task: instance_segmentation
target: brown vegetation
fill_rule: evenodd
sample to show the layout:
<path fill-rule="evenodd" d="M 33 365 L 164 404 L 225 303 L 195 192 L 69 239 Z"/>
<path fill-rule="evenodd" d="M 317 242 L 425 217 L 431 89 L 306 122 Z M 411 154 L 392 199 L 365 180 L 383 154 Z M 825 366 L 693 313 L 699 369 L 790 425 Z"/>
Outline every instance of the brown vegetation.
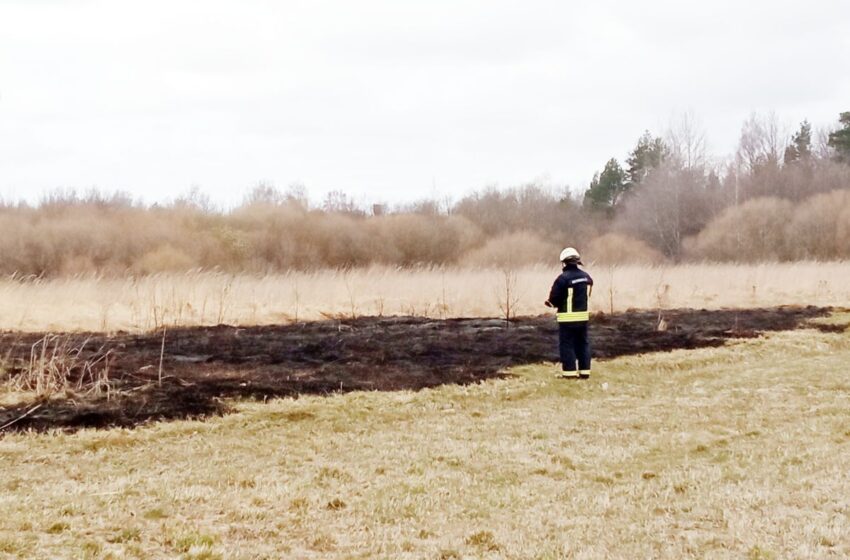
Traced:
<path fill-rule="evenodd" d="M 850 258 L 850 190 L 839 190 L 814 196 L 796 209 L 787 232 L 791 257 L 796 258 L 805 255 L 821 260 Z"/>
<path fill-rule="evenodd" d="M 787 259 L 790 254 L 785 234 L 785 230 L 790 221 L 794 208 L 791 202 L 773 198 L 758 198 L 726 210 L 716 218 L 685 247 L 695 255 L 708 260 L 749 262 L 760 259 L 778 261 Z"/>
<path fill-rule="evenodd" d="M 217 209 L 197 189 L 167 204 L 143 205 L 122 194 L 58 192 L 49 195 L 37 205 L 0 203 L 0 275 L 54 277 L 90 273 L 111 276 L 139 275 L 200 269 L 233 272 L 265 273 L 387 265 L 402 267 L 467 265 L 509 268 L 550 261 L 560 248 L 569 245 L 581 248 L 587 261 L 614 263 L 674 261 L 701 259 L 744 262 L 847 259 L 850 254 L 850 164 L 829 144 L 813 145 L 811 126 L 806 121 L 790 139 L 782 135 L 775 116 L 753 116 L 744 124 L 737 153 L 732 159 L 714 165 L 705 152 L 705 140 L 692 120 L 686 119 L 663 139 L 644 133 L 622 169 L 613 157 L 582 199 L 567 188 L 546 188 L 533 184 L 505 190 L 490 188 L 470 194 L 456 202 L 424 200 L 392 209 L 375 204 L 368 213 L 340 191 L 329 193 L 320 206 L 311 206 L 303 186 L 283 192 L 263 184 L 249 192 L 241 206 L 227 210 Z"/>
<path fill-rule="evenodd" d="M 551 195 L 535 187 L 517 190 L 522 202 L 512 197 L 507 203 L 499 193 L 474 204 L 469 201 L 452 216 L 421 209 L 371 216 L 351 208 L 310 209 L 302 200 L 283 197 L 265 187 L 248 197 L 244 205 L 226 213 L 182 200 L 168 206 L 145 207 L 120 196 L 107 197 L 96 193 L 81 198 L 73 194 L 53 196 L 35 208 L 26 205 L 0 206 L 0 272 L 22 276 L 64 276 L 91 272 L 108 275 L 145 274 L 201 268 L 229 271 L 258 272 L 360 267 L 376 264 L 404 266 L 453 264 L 465 257 L 477 262 L 495 253 L 493 236 L 501 236 L 516 251 L 512 258 L 520 265 L 551 257 L 561 244 L 551 242 L 558 228 L 556 219 L 536 222 L 536 232 L 518 232 L 504 228 L 503 214 L 515 212 L 514 204 L 543 208 L 548 204 L 557 207 Z M 483 212 L 480 225 L 465 217 L 464 212 L 474 215 L 473 209 Z M 523 223 L 536 215 L 517 214 L 515 223 Z M 547 240 L 539 239 L 545 230 Z M 487 223 L 492 217 L 498 225 Z"/>
<path fill-rule="evenodd" d="M 728 261 L 749 262 L 760 260 L 784 261 L 805 258 L 821 260 L 844 259 L 850 257 L 850 190 L 839 190 L 813 196 L 796 205 L 789 201 L 776 198 L 757 198 L 726 210 L 713 220 L 694 238 L 685 242 L 686 251 L 693 257 L 716 261 Z"/>
<path fill-rule="evenodd" d="M 394 266 L 453 265 L 511 268 L 552 261 L 564 245 L 578 246 L 587 261 L 603 263 L 658 263 L 671 258 L 745 262 L 818 259 L 826 260 L 850 258 L 850 189 L 837 190 L 796 201 L 776 197 L 756 198 L 713 212 L 722 205 L 699 200 L 705 195 L 696 186 L 686 194 L 681 188 L 684 175 L 656 175 L 647 179 L 645 190 L 631 199 L 612 224 L 614 231 L 604 232 L 604 218 L 575 214 L 570 222 L 566 215 L 579 211 L 576 202 L 559 200 L 535 187 L 515 192 L 532 192 L 564 215 L 544 217 L 534 213 L 500 221 L 514 210 L 500 198 L 490 211 L 477 216 L 468 209 L 475 204 L 466 198 L 454 214 L 393 213 L 379 216 L 319 211 L 294 203 L 253 203 L 225 213 L 184 205 L 148 208 L 120 199 L 62 199 L 37 207 L 0 205 L 0 273 L 18 276 L 56 277 L 91 273 L 112 276 L 181 272 L 197 269 L 258 273 L 335 268 L 365 267 L 378 264 Z"/>
<path fill-rule="evenodd" d="M 603 264 L 660 264 L 665 260 L 663 254 L 642 241 L 618 233 L 609 233 L 598 237 L 591 241 L 587 246 L 586 254 L 596 263 Z"/>
<path fill-rule="evenodd" d="M 378 266 L 345 270 L 334 269 L 257 275 L 201 271 L 122 278 L 91 276 L 47 279 L 37 278 L 0 278 L 0 329 L 35 332 L 52 331 L 146 332 L 163 328 L 205 325 L 261 325 L 368 316 L 402 315 L 433 318 L 492 317 L 521 316 L 537 315 L 547 310 L 542 303 L 561 268 L 555 263 L 515 268 L 399 267 Z M 850 298 L 850 261 L 824 263 L 802 262 L 749 265 L 704 263 L 682 265 L 604 264 L 588 260 L 586 267 L 595 279 L 591 311 L 615 312 L 630 309 L 756 307 L 796 304 L 843 307 Z"/>
<path fill-rule="evenodd" d="M 534 233 L 526 231 L 519 231 L 500 235 L 489 240 L 482 246 L 467 253 L 463 258 L 461 264 L 473 267 L 500 268 L 515 269 L 519 267 L 549 262 L 556 262 L 560 248 L 552 242 L 545 241 Z"/>

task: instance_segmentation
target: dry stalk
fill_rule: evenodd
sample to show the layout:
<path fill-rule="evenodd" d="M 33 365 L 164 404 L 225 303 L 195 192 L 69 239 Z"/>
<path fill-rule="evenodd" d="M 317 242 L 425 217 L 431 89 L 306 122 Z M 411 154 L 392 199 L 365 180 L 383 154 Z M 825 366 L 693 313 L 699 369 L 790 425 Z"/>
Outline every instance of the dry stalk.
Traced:
<path fill-rule="evenodd" d="M 445 270 L 444 267 L 441 271 L 441 295 L 439 307 L 440 315 L 439 314 L 440 319 L 444 319 L 448 316 L 449 312 L 449 307 L 447 302 L 446 289 L 446 285 Z"/>
<path fill-rule="evenodd" d="M 167 331 L 166 327 L 163 327 L 162 341 L 161 346 L 161 351 L 158 370 L 158 386 L 162 387 L 163 371 L 163 366 L 165 345 L 166 335 L 166 331 Z"/>
<path fill-rule="evenodd" d="M 221 288 L 218 294 L 218 303 L 217 324 L 223 324 L 230 304 L 229 300 L 235 278 L 235 277 L 231 275 L 227 279 L 223 286 Z"/>
<path fill-rule="evenodd" d="M 23 414 L 0 426 L 0 432 L 6 429 L 27 417 L 43 406 L 43 403 L 39 403 L 29 409 Z"/>
<path fill-rule="evenodd" d="M 667 323 L 664 317 L 664 310 L 667 306 L 668 297 L 670 289 L 670 285 L 664 282 L 664 273 L 663 270 L 655 287 L 656 307 L 657 312 L 656 329 L 658 331 L 663 331 L 667 329 Z"/>
<path fill-rule="evenodd" d="M 83 352 L 90 339 L 84 340 L 80 345 L 74 346 L 70 338 L 49 334 L 32 345 L 29 362 L 25 364 L 20 373 L 10 380 L 10 385 L 13 390 L 34 392 L 37 398 L 47 398 L 56 393 L 71 391 L 88 395 L 105 395 L 110 398 L 111 388 L 109 376 L 109 362 L 112 350 L 104 351 L 104 346 L 93 352 L 89 358 L 83 358 Z"/>
<path fill-rule="evenodd" d="M 506 326 L 510 327 L 510 322 L 516 315 L 516 311 L 520 298 L 517 288 L 517 274 L 515 270 L 506 268 L 502 270 L 503 278 L 502 292 L 498 302 L 499 308 L 506 322 Z"/>
<path fill-rule="evenodd" d="M 348 269 L 343 271 L 343 279 L 348 297 L 349 308 L 350 310 L 349 317 L 352 321 L 358 318 L 357 310 L 356 297 L 352 283 L 351 283 Z"/>
<path fill-rule="evenodd" d="M 298 277 L 294 275 L 293 288 L 294 310 L 294 322 L 298 323 L 299 319 L 299 315 L 301 299 L 301 296 L 299 288 Z"/>

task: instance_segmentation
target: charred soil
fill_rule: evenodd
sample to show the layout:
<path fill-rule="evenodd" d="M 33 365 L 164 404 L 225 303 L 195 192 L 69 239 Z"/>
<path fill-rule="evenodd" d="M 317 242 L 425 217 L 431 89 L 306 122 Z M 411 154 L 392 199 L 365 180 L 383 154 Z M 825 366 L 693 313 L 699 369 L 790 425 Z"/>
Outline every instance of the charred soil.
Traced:
<path fill-rule="evenodd" d="M 80 348 L 77 365 L 108 353 L 110 397 L 75 394 L 71 390 L 41 401 L 0 408 L 0 425 L 4 431 L 17 430 L 77 429 L 82 427 L 133 426 L 152 420 L 199 417 L 228 411 L 227 398 L 267 398 L 361 390 L 413 390 L 450 383 L 466 384 L 504 375 L 508 366 L 557 360 L 557 323 L 548 315 L 518 319 L 510 322 L 493 319 L 458 319 L 440 320 L 406 317 L 371 317 L 276 326 L 237 327 L 226 326 L 168 329 L 163 352 L 162 332 L 141 335 L 67 334 L 67 347 Z M 805 325 L 809 319 L 826 315 L 830 309 L 811 307 L 784 307 L 767 309 L 731 310 L 664 310 L 662 319 L 656 311 L 632 311 L 612 315 L 596 314 L 590 324 L 594 358 L 603 360 L 623 355 L 723 345 L 726 339 L 759 336 L 762 332 L 795 329 Z M 45 334 L 0 333 L 0 343 L 5 359 L 6 383 L 23 373 L 30 361 L 33 348 Z"/>

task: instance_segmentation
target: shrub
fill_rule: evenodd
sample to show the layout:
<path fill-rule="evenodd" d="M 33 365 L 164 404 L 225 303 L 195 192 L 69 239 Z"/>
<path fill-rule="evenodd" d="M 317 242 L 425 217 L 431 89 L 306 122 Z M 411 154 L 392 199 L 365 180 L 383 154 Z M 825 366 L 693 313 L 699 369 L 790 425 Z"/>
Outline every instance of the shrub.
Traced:
<path fill-rule="evenodd" d="M 582 256 L 587 260 L 604 264 L 624 264 L 628 263 L 645 264 L 658 264 L 665 260 L 664 255 L 651 247 L 646 243 L 640 240 L 616 233 L 609 233 L 593 239 L 588 245 Z"/>
<path fill-rule="evenodd" d="M 686 254 L 691 257 L 714 261 L 732 261 L 743 262 L 787 260 L 790 256 L 786 230 L 794 212 L 794 206 L 791 202 L 775 198 L 756 198 L 738 206 L 728 208 L 713 220 L 696 236 L 688 239 L 685 244 Z"/>
<path fill-rule="evenodd" d="M 143 254 L 133 268 L 138 272 L 144 274 L 148 274 L 171 271 L 186 271 L 197 266 L 194 260 L 182 250 L 169 245 L 164 245 Z"/>
<path fill-rule="evenodd" d="M 482 267 L 515 268 L 520 266 L 545 262 L 556 262 L 560 248 L 552 243 L 543 241 L 538 235 L 525 231 L 502 235 L 490 240 L 481 247 L 466 254 L 461 261 L 463 265 Z"/>
<path fill-rule="evenodd" d="M 788 237 L 792 255 L 796 258 L 825 260 L 838 258 L 845 259 L 850 258 L 850 190 L 837 190 L 827 193 L 814 196 L 807 200 L 796 209 L 788 228 Z"/>

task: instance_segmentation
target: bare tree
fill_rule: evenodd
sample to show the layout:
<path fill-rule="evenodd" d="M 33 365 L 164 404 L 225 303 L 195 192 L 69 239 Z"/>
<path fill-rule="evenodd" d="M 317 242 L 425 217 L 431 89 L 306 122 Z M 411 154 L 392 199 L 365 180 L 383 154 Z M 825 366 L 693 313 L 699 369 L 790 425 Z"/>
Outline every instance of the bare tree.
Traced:
<path fill-rule="evenodd" d="M 765 166 L 774 167 L 778 166 L 788 142 L 788 135 L 781 124 L 775 112 L 772 111 L 764 115 L 753 112 L 742 127 L 738 149 L 736 153 L 737 159 L 752 173 Z"/>
<path fill-rule="evenodd" d="M 174 206 L 179 207 L 195 209 L 204 213 L 211 214 L 216 211 L 216 207 L 208 194 L 202 191 L 198 185 L 193 185 L 190 189 L 183 194 L 177 197 L 174 201 Z"/>
<path fill-rule="evenodd" d="M 700 170 L 679 167 L 677 161 L 669 161 L 648 176 L 637 193 L 627 201 L 624 210 L 617 220 L 616 225 L 651 244 L 670 258 L 678 259 L 684 238 L 696 234 L 712 217 L 712 206 L 709 194 L 705 187 L 706 178 Z"/>
<path fill-rule="evenodd" d="M 337 190 L 327 192 L 324 198 L 322 205 L 322 209 L 326 212 L 330 213 L 351 214 L 366 214 L 360 210 L 354 200 L 348 196 L 344 191 Z"/>
<path fill-rule="evenodd" d="M 247 193 L 244 199 L 244 203 L 246 206 L 258 204 L 276 205 L 281 203 L 285 200 L 285 196 L 273 184 L 266 182 L 259 182 Z"/>
<path fill-rule="evenodd" d="M 669 148 L 672 157 L 682 167 L 687 170 L 701 169 L 707 164 L 705 131 L 694 113 L 686 112 L 672 122 L 667 132 L 665 142 Z"/>
<path fill-rule="evenodd" d="M 558 242 L 565 237 L 581 236 L 586 238 L 590 220 L 581 212 L 581 205 L 577 202 L 564 190 L 559 191 L 532 183 L 518 188 L 499 190 L 493 187 L 466 196 L 455 205 L 452 214 L 464 216 L 482 229 L 484 233 L 492 236 L 522 230 L 531 231 L 541 236 Z"/>
<path fill-rule="evenodd" d="M 296 182 L 289 185 L 284 194 L 285 199 L 287 203 L 292 204 L 303 209 L 309 209 L 309 199 L 306 187 L 303 183 Z"/>
<path fill-rule="evenodd" d="M 831 129 L 827 127 L 819 127 L 814 134 L 812 150 L 813 151 L 813 155 L 819 159 L 826 160 L 831 159 L 834 155 L 835 151 L 829 144 L 829 138 Z"/>

